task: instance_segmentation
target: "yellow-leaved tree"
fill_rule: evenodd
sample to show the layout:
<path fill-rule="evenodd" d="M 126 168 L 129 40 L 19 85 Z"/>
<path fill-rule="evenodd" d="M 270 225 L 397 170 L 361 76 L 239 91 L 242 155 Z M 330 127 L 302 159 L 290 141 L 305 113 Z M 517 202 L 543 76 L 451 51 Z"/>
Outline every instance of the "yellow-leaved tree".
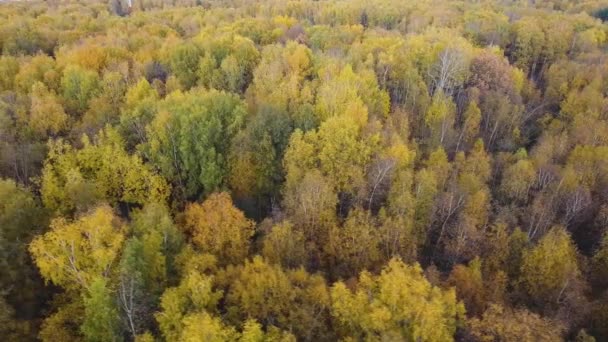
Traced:
<path fill-rule="evenodd" d="M 356 289 L 352 291 L 342 282 L 335 283 L 331 290 L 332 314 L 338 324 L 342 327 L 343 337 L 355 340 L 364 340 L 451 341 L 456 330 L 464 316 L 465 310 L 463 304 L 457 301 L 454 289 L 443 290 L 433 286 L 424 277 L 420 265 L 409 266 L 399 259 L 393 258 L 379 275 L 375 276 L 365 271 L 361 273 Z"/>
<path fill-rule="evenodd" d="M 233 206 L 229 193 L 217 193 L 210 196 L 201 204 L 196 203 L 188 205 L 185 212 L 185 223 L 186 229 L 189 233 L 193 242 L 204 252 L 213 254 L 218 257 L 220 264 L 238 264 L 248 255 L 250 240 L 254 232 L 254 224 L 252 220 L 247 219 L 241 211 Z"/>
<path fill-rule="evenodd" d="M 520 279 L 524 288 L 528 295 L 538 304 L 559 303 L 567 290 L 575 285 L 577 279 L 580 275 L 580 271 L 577 263 L 576 248 L 567 231 L 562 226 L 556 226 L 551 229 L 539 242 L 534 248 L 528 251 L 524 252 L 521 268 L 521 274 Z"/>
<path fill-rule="evenodd" d="M 124 225 L 107 205 L 102 205 L 74 221 L 70 222 L 63 218 L 58 218 L 52 221 L 50 231 L 43 235 L 37 236 L 30 245 L 30 252 L 43 277 L 48 281 L 67 289 L 81 289 L 89 287 L 96 278 L 106 278 L 110 276 L 110 271 L 117 261 L 125 236 L 125 229 Z"/>

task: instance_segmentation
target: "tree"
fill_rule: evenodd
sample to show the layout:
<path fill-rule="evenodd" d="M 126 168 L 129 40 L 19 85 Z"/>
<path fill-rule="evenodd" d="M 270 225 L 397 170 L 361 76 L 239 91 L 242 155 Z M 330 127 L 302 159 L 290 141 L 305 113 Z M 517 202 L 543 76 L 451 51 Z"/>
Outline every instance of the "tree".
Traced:
<path fill-rule="evenodd" d="M 532 187 L 534 184 L 536 176 L 536 171 L 534 166 L 531 161 L 521 159 L 514 164 L 508 167 L 504 172 L 501 187 L 502 192 L 510 199 L 524 203 L 528 202 L 528 197 Z"/>
<path fill-rule="evenodd" d="M 493 149 L 497 146 L 511 146 L 515 144 L 516 133 L 520 126 L 522 117 L 521 113 L 523 109 L 521 105 L 522 100 L 517 84 L 518 80 L 522 78 L 521 71 L 510 66 L 508 61 L 490 50 L 485 50 L 472 60 L 470 68 L 471 76 L 468 81 L 468 85 L 480 93 L 478 105 L 482 115 L 481 119 L 480 132 L 485 144 L 489 149 Z"/>
<path fill-rule="evenodd" d="M 253 78 L 253 71 L 260 58 L 260 54 L 255 45 L 250 39 L 242 37 L 238 35 L 215 35 L 202 41 L 201 47 L 203 54 L 200 58 L 198 72 L 199 83 L 205 87 L 219 89 L 237 93 L 243 93 Z"/>
<path fill-rule="evenodd" d="M 468 145 L 474 142 L 479 133 L 481 121 L 481 111 L 477 105 L 476 101 L 470 101 L 465 112 L 463 114 L 461 132 L 458 139 L 456 147 L 457 151 L 461 143 Z"/>
<path fill-rule="evenodd" d="M 187 93 L 175 92 L 166 97 L 159 105 L 159 112 L 147 128 L 147 142 L 143 149 L 144 153 L 166 178 L 172 182 L 179 199 L 194 197 L 221 189 L 227 177 L 227 158 L 232 139 L 243 126 L 246 113 L 244 106 L 237 96 L 213 90 L 207 91 L 198 90 Z"/>
<path fill-rule="evenodd" d="M 15 89 L 25 94 L 29 93 L 34 83 L 38 81 L 42 82 L 51 90 L 59 92 L 59 82 L 61 78 L 60 74 L 56 69 L 56 61 L 51 57 L 44 54 L 38 54 L 29 59 L 28 62 L 20 65 L 18 73 L 14 77 L 14 81 Z"/>
<path fill-rule="evenodd" d="M 117 132 L 109 127 L 98 134 L 92 143 L 87 136 L 83 136 L 81 149 L 76 150 L 64 140 L 49 141 L 49 150 L 42 176 L 42 200 L 46 207 L 58 213 L 67 214 L 85 211 L 101 201 L 107 201 L 112 204 L 120 203 L 131 204 L 143 204 L 149 202 L 163 202 L 166 198 L 168 189 L 165 180 L 154 172 L 149 165 L 144 164 L 141 158 L 137 155 L 129 155 L 124 149 L 124 142 Z"/>
<path fill-rule="evenodd" d="M 15 57 L 2 55 L 4 56 L 0 56 L 0 91 L 2 91 L 14 89 L 15 77 L 19 71 L 20 65 L 18 61 Z"/>
<path fill-rule="evenodd" d="M 236 194 L 236 198 L 251 198 L 259 201 L 258 206 L 264 208 L 269 198 L 273 199 L 279 195 L 280 186 L 285 177 L 281 163 L 293 129 L 293 122 L 285 112 L 277 110 L 271 107 L 264 106 L 253 116 L 249 118 L 246 128 L 237 135 L 233 140 L 228 161 L 230 174 L 229 179 L 231 188 Z"/>
<path fill-rule="evenodd" d="M 101 81 L 101 90 L 98 96 L 91 99 L 89 108 L 84 114 L 81 120 L 74 125 L 73 134 L 78 135 L 85 133 L 90 136 L 94 136 L 108 124 L 114 125 L 118 123 L 121 109 L 120 108 L 124 103 L 123 98 L 127 87 L 125 78 L 120 72 L 105 72 Z"/>
<path fill-rule="evenodd" d="M 608 233 L 606 233 L 601 242 L 598 248 L 593 256 L 592 262 L 593 270 L 593 278 L 602 286 L 608 286 Z"/>
<path fill-rule="evenodd" d="M 482 264 L 480 259 L 476 258 L 466 266 L 460 264 L 455 266 L 450 273 L 447 283 L 456 289 L 457 297 L 463 301 L 468 315 L 473 316 L 477 316 L 484 312 L 486 299 L 485 294 L 486 289 L 482 275 L 481 264 Z"/>
<path fill-rule="evenodd" d="M 99 278 L 108 278 L 117 261 L 124 239 L 124 225 L 113 213 L 112 209 L 108 205 L 103 205 L 82 216 L 72 223 L 63 218 L 54 219 L 51 223 L 50 231 L 34 239 L 30 245 L 29 249 L 41 274 L 46 280 L 67 289 L 87 289 Z"/>
<path fill-rule="evenodd" d="M 160 296 L 167 285 L 174 281 L 176 270 L 175 260 L 182 246 L 182 236 L 173 223 L 167 208 L 160 204 L 151 203 L 145 205 L 143 209 L 133 213 L 129 228 L 133 235 L 125 244 L 120 263 L 118 287 L 117 293 L 122 314 L 125 325 L 133 337 L 153 327 L 153 313 L 158 306 Z"/>
<path fill-rule="evenodd" d="M 23 323 L 13 319 L 13 315 L 17 317 L 30 319 L 34 317 L 38 307 L 44 299 L 43 290 L 43 284 L 34 266 L 27 250 L 27 246 L 30 242 L 47 224 L 46 212 L 42 209 L 39 203 L 27 188 L 17 185 L 14 181 L 0 179 L 0 227 L 0 266 L 3 270 L 0 280 L 0 316 L 12 320 L 5 326 L 17 329 Z"/>
<path fill-rule="evenodd" d="M 243 321 L 248 318 L 254 318 L 267 328 L 273 325 L 281 329 L 294 332 L 298 338 L 306 340 L 327 337 L 327 326 L 329 303 L 329 293 L 324 278 L 319 275 L 311 275 L 302 268 L 290 271 L 284 271 L 277 265 L 272 265 L 257 255 L 250 261 L 246 261 L 244 265 L 238 267 L 234 278 L 224 280 L 229 287 L 226 294 L 227 312 L 237 319 Z"/>
<path fill-rule="evenodd" d="M 201 204 L 189 204 L 186 209 L 185 214 L 185 225 L 187 230 L 191 236 L 192 240 L 202 251 L 216 255 L 221 264 L 238 264 L 246 258 L 249 250 L 250 240 L 254 233 L 254 223 L 246 218 L 242 212 L 233 206 L 230 196 L 226 193 L 217 193 L 212 195 Z"/>
<path fill-rule="evenodd" d="M 122 336 L 120 335 L 118 315 L 114 302 L 105 280 L 101 278 L 94 279 L 88 289 L 88 294 L 84 297 L 85 317 L 81 329 L 84 335 L 86 341 L 96 342 L 107 341 L 122 341 Z"/>
<path fill-rule="evenodd" d="M 337 282 L 331 288 L 332 314 L 342 329 L 345 338 L 360 339 L 385 339 L 435 341 L 444 341 L 453 339 L 453 335 L 464 314 L 464 308 L 462 303 L 457 302 L 454 290 L 441 290 L 431 285 L 424 277 L 420 265 L 409 266 L 395 258 L 388 263 L 379 276 L 373 276 L 365 271 L 361 273 L 357 287 L 354 291 L 349 290 L 343 282 Z"/>
<path fill-rule="evenodd" d="M 360 272 L 367 269 L 372 269 L 376 264 L 380 258 L 379 243 L 379 239 L 375 222 L 370 212 L 360 209 L 354 209 L 349 212 L 348 217 L 342 226 L 333 226 L 329 232 L 329 238 L 325 245 L 325 251 L 330 260 L 330 268 L 337 278 L 348 278 L 356 275 Z"/>
<path fill-rule="evenodd" d="M 232 341 L 236 340 L 238 335 L 234 328 L 225 326 L 219 318 L 212 316 L 205 312 L 188 315 L 184 319 L 184 329 L 180 337 L 179 341 L 207 341 L 211 342 Z"/>
<path fill-rule="evenodd" d="M 261 60 L 253 72 L 253 80 L 247 91 L 248 98 L 256 109 L 267 106 L 279 111 L 286 111 L 296 122 L 300 121 L 302 125 L 297 127 L 307 126 L 307 130 L 312 127 L 305 121 L 315 121 L 313 117 L 308 120 L 297 120 L 296 116 L 298 112 L 314 103 L 314 92 L 311 80 L 314 73 L 313 64 L 313 53 L 307 46 L 291 41 L 284 46 L 276 44 L 265 46 L 262 51 Z M 284 89 L 284 92 L 277 92 L 276 89 Z"/>
<path fill-rule="evenodd" d="M 31 100 L 31 105 L 28 124 L 33 131 L 43 137 L 50 135 L 54 136 L 63 130 L 67 128 L 68 121 L 68 117 L 59 101 L 53 93 L 48 90 L 42 82 L 36 82 L 32 87 L 32 91 L 30 96 Z"/>
<path fill-rule="evenodd" d="M 451 95 L 455 89 L 463 84 L 466 79 L 468 68 L 469 59 L 465 52 L 465 51 L 455 48 L 447 47 L 439 54 L 437 62 L 433 66 L 430 71 L 432 83 L 430 84 L 434 87 L 434 92 L 440 91 L 446 94 Z"/>
<path fill-rule="evenodd" d="M 327 236 L 328 230 L 331 225 L 336 219 L 336 206 L 338 202 L 337 195 L 328 180 L 315 170 L 305 174 L 299 183 L 294 184 L 293 188 L 286 186 L 285 193 L 285 205 L 290 218 L 296 226 L 303 230 L 304 235 L 307 240 L 321 242 Z"/>
<path fill-rule="evenodd" d="M 520 279 L 524 289 L 529 296 L 539 305 L 555 302 L 559 303 L 564 294 L 580 275 L 576 255 L 577 251 L 569 235 L 563 227 L 557 226 L 551 229 L 539 242 L 537 246 L 528 251 L 524 252 L 521 268 L 521 275 Z"/>
<path fill-rule="evenodd" d="M 77 66 L 68 66 L 64 71 L 61 80 L 62 95 L 66 111 L 71 115 L 77 117 L 82 116 L 89 107 L 89 101 L 98 94 L 100 87 L 100 82 L 99 77 L 96 72 Z"/>
<path fill-rule="evenodd" d="M 307 258 L 306 243 L 304 235 L 301 230 L 296 230 L 293 225 L 288 220 L 280 223 L 273 225 L 268 233 L 264 236 L 263 241 L 262 254 L 268 262 L 280 265 L 285 268 L 295 268 L 306 265 Z"/>
<path fill-rule="evenodd" d="M 322 70 L 327 74 L 326 78 L 329 79 L 321 85 L 317 91 L 316 112 L 321 122 L 335 116 L 348 116 L 361 127 L 367 123 L 368 113 L 379 118 L 384 118 L 388 114 L 389 104 L 389 95 L 377 88 L 376 81 L 372 74 L 362 72 L 360 76 L 355 73 L 350 65 L 346 65 L 337 75 L 333 75 L 328 71 L 332 69 Z"/>
<path fill-rule="evenodd" d="M 300 181 L 307 170 L 317 168 L 331 183 L 337 192 L 353 193 L 364 185 L 365 179 L 365 167 L 371 159 L 371 155 L 375 149 L 379 139 L 378 135 L 365 136 L 361 133 L 361 128 L 355 120 L 347 116 L 334 116 L 324 122 L 317 132 L 311 130 L 305 134 L 297 131 L 292 135 L 289 145 L 285 153 L 284 166 L 286 170 L 286 188 L 289 189 Z"/>
<path fill-rule="evenodd" d="M 484 341 L 547 341 L 545 342 L 563 340 L 562 334 L 563 327 L 556 323 L 524 309 L 515 310 L 503 307 L 499 305 L 491 305 L 484 313 L 482 318 L 474 318 L 468 322 L 471 335 L 475 340 Z"/>
<path fill-rule="evenodd" d="M 197 80 L 197 72 L 199 60 L 201 53 L 200 48 L 193 43 L 184 43 L 171 50 L 169 57 L 169 63 L 172 71 L 185 89 L 189 89 L 195 85 Z"/>
<path fill-rule="evenodd" d="M 160 305 L 161 309 L 155 316 L 163 336 L 166 340 L 177 341 L 188 336 L 195 337 L 191 335 L 204 334 L 204 329 L 201 331 L 197 325 L 197 321 L 201 321 L 206 322 L 208 328 L 214 327 L 219 328 L 220 338 L 224 332 L 223 326 L 218 319 L 210 315 L 221 298 L 223 293 L 212 290 L 212 286 L 214 282 L 214 278 L 203 273 L 206 270 L 191 270 L 181 281 L 178 287 L 174 287 L 166 289 L 162 296 Z"/>
<path fill-rule="evenodd" d="M 137 84 L 127 90 L 125 97 L 125 101 L 120 118 L 121 125 L 125 132 L 122 136 L 126 136 L 128 141 L 133 141 L 132 144 L 143 143 L 146 141 L 146 127 L 153 119 L 156 113 L 156 109 L 158 98 L 158 94 L 146 79 L 141 79 Z"/>

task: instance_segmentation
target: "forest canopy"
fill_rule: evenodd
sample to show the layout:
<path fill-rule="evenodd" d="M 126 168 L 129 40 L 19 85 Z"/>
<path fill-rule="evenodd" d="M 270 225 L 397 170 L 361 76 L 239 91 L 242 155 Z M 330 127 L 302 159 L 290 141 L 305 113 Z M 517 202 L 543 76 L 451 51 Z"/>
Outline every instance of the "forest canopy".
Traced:
<path fill-rule="evenodd" d="M 109 0 L 0 1 L 0 334 L 6 341 L 429 341 L 608 341 L 608 23 L 608 0 L 477 1 L 461 0 Z"/>

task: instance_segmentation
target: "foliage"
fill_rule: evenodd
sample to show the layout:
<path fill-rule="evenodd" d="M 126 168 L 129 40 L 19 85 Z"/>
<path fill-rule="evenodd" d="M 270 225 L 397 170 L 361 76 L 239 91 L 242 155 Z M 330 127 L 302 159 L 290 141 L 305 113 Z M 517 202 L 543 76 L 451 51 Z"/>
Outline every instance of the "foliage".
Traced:
<path fill-rule="evenodd" d="M 0 7 L 0 269 L 0 335 L 9 340 L 90 341 L 337 341 L 418 340 L 427 341 L 562 340 L 607 340 L 608 198 L 608 30 L 605 5 L 597 1 L 548 1 L 280 0 L 125 0 L 43 1 L 4 1 Z"/>

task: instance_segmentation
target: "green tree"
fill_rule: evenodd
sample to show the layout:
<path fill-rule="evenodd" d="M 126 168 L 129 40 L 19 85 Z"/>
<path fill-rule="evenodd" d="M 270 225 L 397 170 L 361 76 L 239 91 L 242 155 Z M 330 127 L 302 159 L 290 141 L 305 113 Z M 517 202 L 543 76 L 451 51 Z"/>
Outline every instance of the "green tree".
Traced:
<path fill-rule="evenodd" d="M 194 197 L 202 193 L 208 194 L 221 188 L 226 180 L 227 172 L 227 158 L 231 141 L 236 134 L 243 126 L 246 112 L 242 102 L 234 95 L 212 90 L 210 91 L 195 91 L 188 93 L 175 92 L 166 97 L 160 104 L 158 113 L 147 129 L 147 144 L 143 150 L 155 166 L 159 168 L 164 176 L 174 184 L 174 191 L 183 196 Z"/>
<path fill-rule="evenodd" d="M 72 116 L 79 117 L 83 115 L 89 107 L 89 101 L 98 94 L 100 87 L 100 82 L 99 77 L 96 72 L 76 66 L 68 66 L 64 71 L 61 80 L 61 87 L 64 104 L 67 112 Z"/>
<path fill-rule="evenodd" d="M 106 282 L 103 278 L 98 278 L 93 280 L 88 289 L 87 294 L 84 299 L 85 313 L 84 321 L 81 327 L 81 329 L 86 341 L 96 342 L 107 341 L 122 341 L 119 324 L 118 314 L 112 294 L 108 288 Z"/>
<path fill-rule="evenodd" d="M 158 94 L 154 88 L 150 85 L 146 79 L 141 79 L 138 83 L 128 89 L 125 95 L 125 101 L 120 118 L 121 126 L 124 131 L 123 135 L 127 137 L 127 140 L 133 144 L 146 142 L 146 127 L 153 119 L 156 113 Z"/>
<path fill-rule="evenodd" d="M 174 48 L 170 51 L 169 62 L 172 71 L 185 89 L 189 89 L 195 85 L 197 81 L 197 72 L 199 60 L 201 53 L 200 48 L 193 43 L 184 43 Z"/>

